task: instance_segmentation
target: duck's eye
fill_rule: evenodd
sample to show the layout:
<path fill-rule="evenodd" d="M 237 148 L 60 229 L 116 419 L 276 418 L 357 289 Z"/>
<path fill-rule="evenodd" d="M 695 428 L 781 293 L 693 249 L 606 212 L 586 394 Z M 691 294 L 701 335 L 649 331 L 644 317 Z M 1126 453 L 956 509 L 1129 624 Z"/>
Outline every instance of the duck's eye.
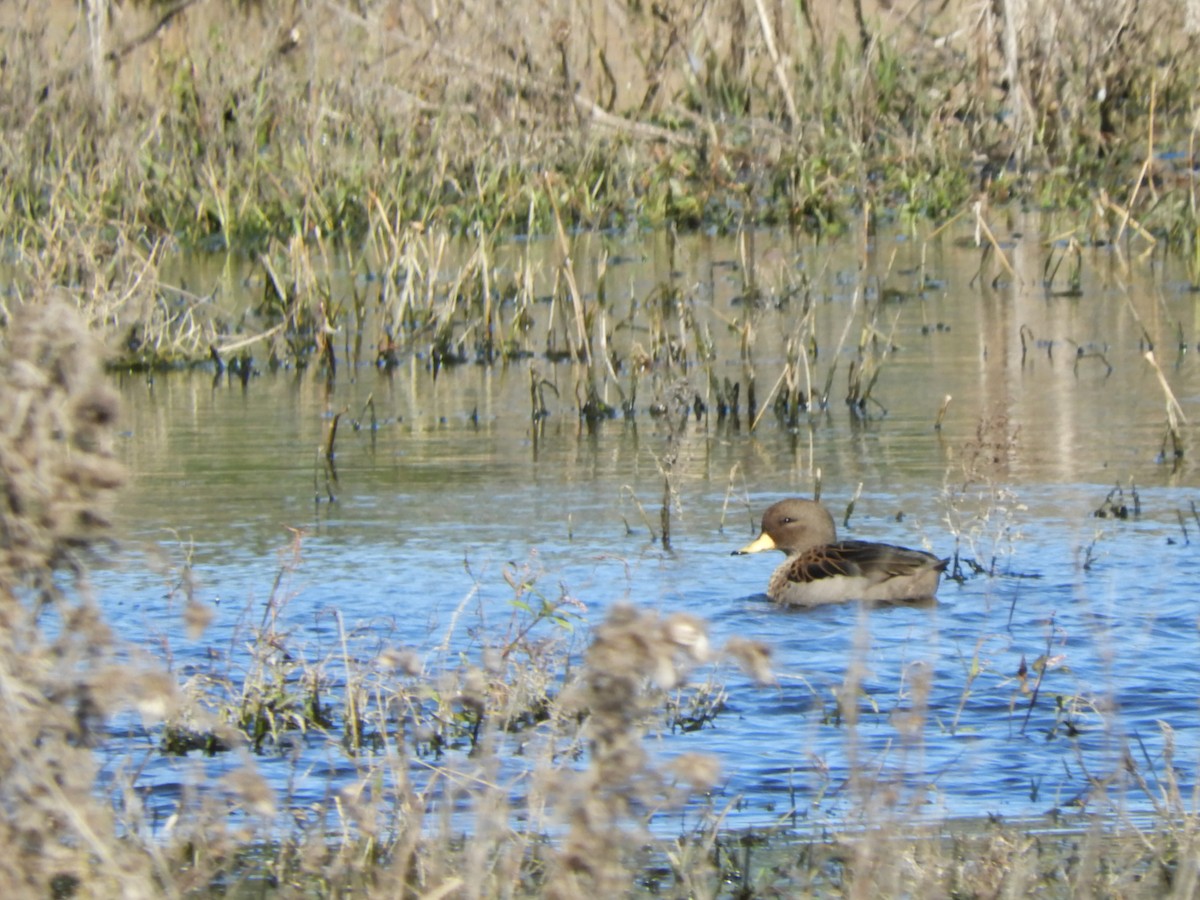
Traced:
<path fill-rule="evenodd" d="M 781 521 L 783 525 L 784 524 L 790 524 L 795 520 L 790 517 L 783 517 Z"/>

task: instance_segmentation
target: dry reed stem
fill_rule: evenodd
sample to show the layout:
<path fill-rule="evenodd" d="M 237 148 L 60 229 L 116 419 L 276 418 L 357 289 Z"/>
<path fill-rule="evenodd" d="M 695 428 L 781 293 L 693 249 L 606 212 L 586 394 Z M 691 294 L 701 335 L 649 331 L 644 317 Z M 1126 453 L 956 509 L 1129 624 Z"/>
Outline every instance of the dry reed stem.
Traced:
<path fill-rule="evenodd" d="M 755 7 L 767 52 L 772 64 L 774 72 L 785 101 L 790 127 L 794 129 L 801 120 L 788 77 L 784 67 L 784 62 L 777 48 L 774 36 L 774 28 L 769 19 L 767 11 L 762 0 L 755 0 Z"/>
<path fill-rule="evenodd" d="M 1167 414 L 1172 430 L 1177 431 L 1179 423 L 1187 424 L 1187 419 L 1166 378 L 1152 350 L 1147 350 L 1143 356 L 1154 370 L 1166 400 Z"/>
<path fill-rule="evenodd" d="M 987 243 L 997 255 L 1002 265 L 1009 275 L 1016 283 L 1021 285 L 1022 281 L 1011 264 L 983 215 L 985 205 L 980 201 L 976 201 L 972 206 L 975 220 L 976 232 L 976 244 L 983 246 L 982 236 L 987 238 Z"/>
<path fill-rule="evenodd" d="M 547 181 L 548 194 L 554 214 L 555 232 L 561 255 L 560 270 L 567 283 L 574 313 L 575 337 L 571 344 L 573 358 L 591 366 L 591 352 L 583 301 L 576 282 L 572 257 L 555 194 L 555 184 L 548 176 Z"/>

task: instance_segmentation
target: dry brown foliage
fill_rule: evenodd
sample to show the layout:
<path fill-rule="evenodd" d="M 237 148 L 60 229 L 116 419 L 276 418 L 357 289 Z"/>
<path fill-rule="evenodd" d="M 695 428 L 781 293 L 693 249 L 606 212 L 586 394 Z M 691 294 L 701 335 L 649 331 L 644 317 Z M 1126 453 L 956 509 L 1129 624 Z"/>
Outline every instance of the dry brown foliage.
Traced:
<path fill-rule="evenodd" d="M 125 472 L 113 454 L 113 430 L 118 414 L 116 393 L 104 381 L 94 340 L 72 306 L 52 296 L 17 309 L 0 345 L 0 622 L 0 782 L 0 843 L 8 849 L 0 857 L 0 889 L 16 896 L 154 896 L 148 856 L 120 842 L 111 807 L 94 793 L 97 764 L 92 750 L 98 727 L 117 705 L 136 698 L 153 704 L 164 682 L 136 684 L 132 670 L 116 662 L 114 638 L 81 582 L 84 557 L 103 538 L 114 490 L 124 482 Z"/>

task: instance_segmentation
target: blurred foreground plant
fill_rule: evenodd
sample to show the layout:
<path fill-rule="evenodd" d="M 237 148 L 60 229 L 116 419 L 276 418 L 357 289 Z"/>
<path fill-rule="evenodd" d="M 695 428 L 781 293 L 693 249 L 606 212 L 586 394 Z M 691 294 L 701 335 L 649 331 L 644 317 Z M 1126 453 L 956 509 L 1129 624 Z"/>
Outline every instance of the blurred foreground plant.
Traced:
<path fill-rule="evenodd" d="M 0 889 L 22 896 L 154 896 L 148 857 L 118 842 L 112 809 L 93 793 L 97 766 L 91 750 L 99 724 L 118 705 L 132 701 L 149 708 L 162 705 L 169 693 L 165 679 L 140 676 L 116 659 L 114 639 L 91 599 L 83 578 L 85 556 L 104 537 L 113 493 L 126 477 L 111 448 L 118 399 L 101 377 L 96 347 L 74 308 L 50 296 L 18 308 L 0 342 L 0 717 L 0 846 Z"/>

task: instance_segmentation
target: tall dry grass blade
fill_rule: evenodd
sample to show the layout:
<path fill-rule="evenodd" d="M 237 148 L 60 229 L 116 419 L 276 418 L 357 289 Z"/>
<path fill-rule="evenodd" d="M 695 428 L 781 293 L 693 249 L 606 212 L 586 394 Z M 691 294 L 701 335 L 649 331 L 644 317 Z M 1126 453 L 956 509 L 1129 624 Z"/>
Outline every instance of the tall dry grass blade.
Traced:
<path fill-rule="evenodd" d="M 567 283 L 574 313 L 575 335 L 571 345 L 573 358 L 591 366 L 591 353 L 583 301 L 576 282 L 572 256 L 555 193 L 554 179 L 546 175 L 546 188 L 553 212 L 556 238 L 561 252 L 560 270 Z"/>
<path fill-rule="evenodd" d="M 1167 415 L 1173 429 L 1177 430 L 1180 423 L 1186 424 L 1187 420 L 1182 408 L 1177 399 L 1156 359 L 1153 350 L 1147 350 L 1143 355 L 1154 371 L 1156 375 L 1166 400 Z"/>
<path fill-rule="evenodd" d="M 1164 457 L 1166 440 L 1170 438 L 1174 458 L 1177 465 L 1184 455 L 1184 445 L 1180 425 L 1187 423 L 1187 419 L 1155 357 L 1153 350 L 1147 350 L 1144 354 L 1144 358 L 1149 362 L 1155 372 L 1166 401 L 1167 431 L 1164 440 Z"/>
<path fill-rule="evenodd" d="M 798 110 L 793 94 L 790 81 L 775 41 L 774 32 L 774 27 L 767 13 L 763 0 L 755 0 L 755 6 L 762 34 L 777 82 L 784 97 L 788 117 L 789 127 L 795 129 L 801 121 Z"/>
<path fill-rule="evenodd" d="M 1129 194 L 1121 224 L 1117 231 L 1114 243 L 1119 243 L 1124 234 L 1126 225 L 1131 217 L 1131 210 L 1135 208 L 1138 195 L 1143 185 L 1147 183 L 1147 177 L 1154 162 L 1155 127 L 1155 118 L 1157 95 L 1157 78 L 1151 77 L 1149 108 L 1147 116 L 1146 154 L 1138 174 L 1130 188 Z M 1144 229 L 1139 228 L 1139 233 L 1144 233 Z M 1151 190 L 1154 190 L 1152 181 L 1150 183 Z"/>
<path fill-rule="evenodd" d="M 761 406 L 751 423 L 749 431 L 753 433 L 762 417 L 771 407 L 772 400 L 782 384 L 789 379 L 789 365 L 786 363 L 779 376 L 768 393 Z"/>

